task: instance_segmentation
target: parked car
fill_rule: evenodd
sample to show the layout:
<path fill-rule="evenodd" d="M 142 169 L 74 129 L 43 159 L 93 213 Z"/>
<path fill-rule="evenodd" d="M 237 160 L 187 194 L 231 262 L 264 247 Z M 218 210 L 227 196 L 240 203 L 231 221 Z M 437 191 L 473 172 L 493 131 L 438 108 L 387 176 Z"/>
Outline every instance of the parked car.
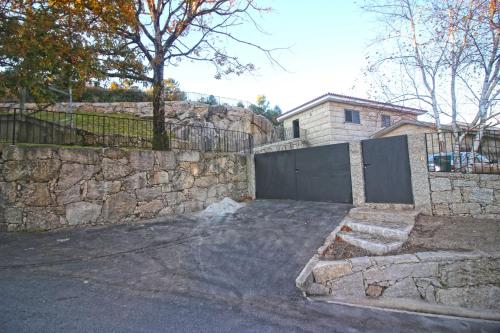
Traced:
<path fill-rule="evenodd" d="M 437 153 L 428 155 L 428 163 L 429 171 L 444 172 L 460 172 L 483 173 L 500 173 L 499 163 L 491 162 L 487 157 L 478 153 L 466 152 L 460 152 L 460 158 L 457 164 L 455 161 L 455 153 Z"/>
<path fill-rule="evenodd" d="M 432 172 L 449 172 L 454 171 L 453 166 L 453 161 L 452 154 L 442 153 L 437 153 L 435 154 L 429 154 L 428 157 L 428 170 Z"/>

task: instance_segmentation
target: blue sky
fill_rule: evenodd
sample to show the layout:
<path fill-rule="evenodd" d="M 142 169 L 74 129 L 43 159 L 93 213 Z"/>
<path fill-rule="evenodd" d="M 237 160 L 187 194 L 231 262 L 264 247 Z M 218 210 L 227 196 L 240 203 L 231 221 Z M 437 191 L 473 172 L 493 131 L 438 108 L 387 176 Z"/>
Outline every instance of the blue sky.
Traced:
<path fill-rule="evenodd" d="M 259 68 L 257 72 L 237 77 L 231 77 L 218 80 L 214 79 L 214 70 L 208 63 L 182 62 L 179 66 L 166 68 L 165 75 L 179 80 L 182 90 L 216 95 L 254 102 L 257 95 L 262 94 L 266 95 L 273 105 L 277 104 L 285 111 L 322 94 L 329 92 L 348 94 L 360 97 L 367 97 L 367 88 L 363 83 L 362 74 L 366 64 L 365 57 L 367 53 L 366 48 L 377 32 L 374 19 L 360 9 L 360 5 L 351 1 L 333 0 L 312 0 L 308 1 L 288 0 L 275 0 L 261 3 L 269 3 L 274 10 L 257 18 L 261 26 L 268 34 L 259 34 L 255 29 L 248 27 L 241 29 L 239 36 L 269 48 L 278 47 L 288 47 L 290 49 L 276 52 L 275 56 L 287 71 L 271 65 L 262 53 L 249 49 L 238 50 L 242 59 L 253 63 Z"/>

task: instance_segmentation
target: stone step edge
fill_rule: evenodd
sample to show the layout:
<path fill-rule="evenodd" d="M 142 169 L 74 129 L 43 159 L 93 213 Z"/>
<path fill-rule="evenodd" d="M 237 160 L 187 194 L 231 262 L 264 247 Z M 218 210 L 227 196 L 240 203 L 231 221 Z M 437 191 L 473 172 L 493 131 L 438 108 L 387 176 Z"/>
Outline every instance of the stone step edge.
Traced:
<path fill-rule="evenodd" d="M 401 222 L 414 223 L 421 212 L 416 212 L 413 214 L 400 214 L 397 212 L 392 211 L 372 210 L 356 210 L 352 209 L 347 215 L 348 218 L 356 219 L 361 220 L 370 220 L 384 222 Z"/>
<path fill-rule="evenodd" d="M 381 203 L 365 203 L 359 206 L 360 207 L 370 208 L 373 209 L 383 209 L 392 210 L 403 211 L 414 210 L 416 205 L 412 204 L 401 204 Z"/>
<path fill-rule="evenodd" d="M 376 215 L 394 215 L 403 217 L 407 217 L 416 218 L 421 212 L 418 210 L 413 209 L 411 210 L 402 210 L 380 209 L 376 209 L 365 207 L 353 207 L 349 212 L 350 215 L 352 213 L 357 214 L 364 214 L 368 213 Z"/>
<path fill-rule="evenodd" d="M 360 235 L 364 234 L 369 236 L 373 234 L 366 233 L 350 232 L 341 231 L 336 235 L 341 239 L 346 242 L 352 245 L 366 250 L 374 254 L 379 255 L 383 255 L 389 252 L 394 251 L 400 248 L 404 242 L 404 241 L 392 238 L 380 237 L 380 241 L 368 240 L 358 236 L 359 233 Z"/>
<path fill-rule="evenodd" d="M 407 240 L 409 234 L 413 228 L 414 225 L 410 223 L 406 224 L 405 228 L 392 228 L 370 223 L 369 221 L 350 219 L 346 221 L 345 225 L 354 231 L 375 235 L 387 238 L 391 238 L 396 239 L 403 241 Z"/>

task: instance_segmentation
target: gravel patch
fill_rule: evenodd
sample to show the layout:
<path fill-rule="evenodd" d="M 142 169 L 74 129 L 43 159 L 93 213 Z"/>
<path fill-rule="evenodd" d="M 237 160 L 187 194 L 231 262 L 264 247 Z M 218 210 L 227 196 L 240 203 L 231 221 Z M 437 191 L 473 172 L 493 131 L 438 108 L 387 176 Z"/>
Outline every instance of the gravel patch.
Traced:
<path fill-rule="evenodd" d="M 239 203 L 231 199 L 226 197 L 220 201 L 214 203 L 210 205 L 202 211 L 198 213 L 198 216 L 207 218 L 224 216 L 228 214 L 233 214 L 239 209 L 246 205 L 243 203 Z"/>

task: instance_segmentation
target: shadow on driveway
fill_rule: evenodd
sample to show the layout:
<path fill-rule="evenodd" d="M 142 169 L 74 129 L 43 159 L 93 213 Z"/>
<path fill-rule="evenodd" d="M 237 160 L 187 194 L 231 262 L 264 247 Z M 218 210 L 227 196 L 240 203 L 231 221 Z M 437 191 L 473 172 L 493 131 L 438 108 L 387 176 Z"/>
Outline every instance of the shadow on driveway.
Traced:
<path fill-rule="evenodd" d="M 435 317 L 310 302 L 301 296 L 293 283 L 303 266 L 327 236 L 340 222 L 351 206 L 343 204 L 261 200 L 252 202 L 232 215 L 217 219 L 205 220 L 192 216 L 179 216 L 141 225 L 122 225 L 36 234 L 0 234 L 0 332 L 69 332 L 287 332 L 392 332 L 418 332 L 423 331 L 446 332 L 499 331 L 497 323 Z"/>

